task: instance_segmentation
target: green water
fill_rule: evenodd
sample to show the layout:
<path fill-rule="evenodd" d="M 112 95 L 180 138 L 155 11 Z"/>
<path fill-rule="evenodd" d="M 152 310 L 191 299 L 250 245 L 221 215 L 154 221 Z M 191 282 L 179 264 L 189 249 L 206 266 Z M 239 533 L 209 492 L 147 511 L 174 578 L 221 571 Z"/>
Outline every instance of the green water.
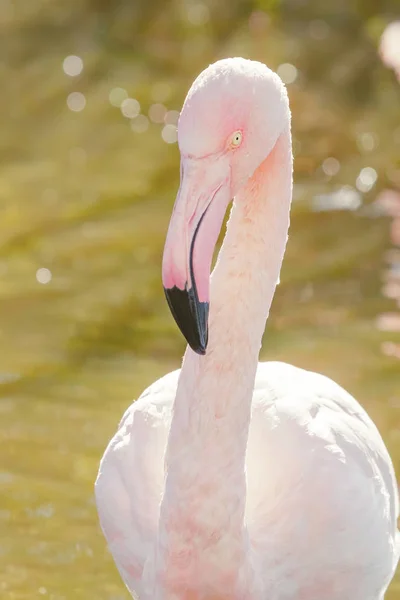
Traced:
<path fill-rule="evenodd" d="M 0 597 L 7 600 L 31 598 L 121 600 L 128 597 L 111 560 L 98 527 L 93 498 L 93 485 L 100 457 L 125 408 L 147 384 L 178 365 L 185 345 L 168 311 L 160 284 L 160 264 L 165 233 L 178 184 L 179 162 L 177 145 L 164 142 L 162 124 L 127 118 L 109 102 L 110 90 L 120 87 L 139 102 L 144 116 L 155 102 L 178 111 L 190 82 L 208 63 L 222 56 L 239 55 L 260 59 L 273 68 L 289 63 L 280 73 L 295 80 L 288 86 L 293 114 L 296 186 L 290 239 L 279 288 L 264 341 L 262 359 L 281 359 L 332 376 L 360 400 L 377 424 L 400 472 L 400 361 L 387 350 L 400 343 L 400 333 L 377 329 L 378 315 L 397 312 L 396 300 L 383 297 L 382 287 L 388 268 L 385 257 L 390 250 L 396 262 L 388 218 L 378 218 L 372 204 L 382 189 L 400 187 L 400 88 L 393 74 L 381 65 L 376 49 L 384 25 L 396 16 L 397 2 L 385 2 L 385 14 L 372 1 L 338 0 L 326 3 L 301 1 L 137 2 L 107 2 L 100 0 L 2 0 L 0 7 L 0 373 Z M 74 78 L 63 71 L 63 60 L 70 54 L 83 58 L 83 72 Z M 358 210 L 318 210 L 333 207 L 332 192 L 342 189 L 340 201 Z M 361 192 L 354 187 L 362 169 L 373 168 L 378 180 L 371 186 L 364 170 Z M 388 600 L 400 600 L 400 579 L 392 585 Z"/>

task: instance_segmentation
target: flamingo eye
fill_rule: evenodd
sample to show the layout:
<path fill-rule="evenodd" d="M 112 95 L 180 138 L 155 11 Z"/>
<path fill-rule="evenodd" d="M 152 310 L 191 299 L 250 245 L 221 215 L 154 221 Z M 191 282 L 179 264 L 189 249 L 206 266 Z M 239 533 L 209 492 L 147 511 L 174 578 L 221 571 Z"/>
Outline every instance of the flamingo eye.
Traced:
<path fill-rule="evenodd" d="M 232 135 L 231 140 L 231 144 L 230 142 L 231 147 L 235 148 L 239 146 L 241 146 L 240 145 L 242 141 L 242 133 L 241 131 L 237 131 Z"/>

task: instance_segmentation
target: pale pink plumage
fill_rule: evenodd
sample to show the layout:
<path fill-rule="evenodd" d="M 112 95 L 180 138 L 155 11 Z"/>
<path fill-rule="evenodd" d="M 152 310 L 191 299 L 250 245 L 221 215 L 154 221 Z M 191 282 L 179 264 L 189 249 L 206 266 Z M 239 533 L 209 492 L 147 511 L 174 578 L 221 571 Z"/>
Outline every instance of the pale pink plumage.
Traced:
<path fill-rule="evenodd" d="M 183 165 L 181 186 L 168 234 L 163 263 L 163 285 L 182 289 L 194 277 L 199 287 L 200 302 L 210 299 L 209 338 L 205 357 L 187 349 L 181 370 L 173 372 L 153 384 L 126 412 L 102 459 L 96 486 L 96 496 L 101 525 L 118 568 L 131 593 L 142 600 L 382 600 L 398 561 L 398 496 L 392 463 L 376 427 L 356 401 L 330 379 L 280 363 L 257 363 L 261 339 L 278 279 L 287 238 L 292 187 L 292 162 L 289 108 L 284 84 L 263 64 L 236 58 L 219 61 L 204 71 L 194 83 L 186 100 L 177 130 Z M 235 198 L 225 238 L 209 287 L 209 265 L 224 211 L 231 197 Z M 193 273 L 188 262 L 189 243 L 208 202 L 210 207 L 201 225 L 194 249 Z M 239 147 L 232 146 L 232 134 L 239 131 L 242 137 Z"/>

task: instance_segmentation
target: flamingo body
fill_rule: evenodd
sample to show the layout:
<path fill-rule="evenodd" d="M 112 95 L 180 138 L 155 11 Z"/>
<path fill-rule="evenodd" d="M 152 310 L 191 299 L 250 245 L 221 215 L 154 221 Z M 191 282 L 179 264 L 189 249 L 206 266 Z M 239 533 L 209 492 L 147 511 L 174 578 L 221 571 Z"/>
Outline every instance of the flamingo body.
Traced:
<path fill-rule="evenodd" d="M 210 66 L 197 79 L 188 94 L 179 120 L 178 137 L 181 154 L 181 184 L 170 224 L 163 257 L 163 285 L 172 313 L 188 343 L 181 370 L 172 372 L 150 386 L 127 411 L 101 462 L 95 490 L 101 526 L 119 571 L 132 595 L 141 600 L 382 600 L 397 565 L 399 551 L 397 487 L 392 463 L 378 430 L 359 404 L 344 390 L 328 378 L 281 363 L 258 363 L 261 340 L 279 275 L 286 244 L 292 188 L 292 161 L 289 105 L 283 82 L 264 65 L 241 59 L 227 59 Z M 224 242 L 211 278 L 209 274 L 213 250 L 230 199 L 234 201 Z"/>
<path fill-rule="evenodd" d="M 327 377 L 282 363 L 259 363 L 252 403 L 252 412 L 246 460 L 248 490 L 246 516 L 254 562 L 257 567 L 260 588 L 253 597 L 271 600 L 295 600 L 317 598 L 328 600 L 379 600 L 395 569 L 399 542 L 395 531 L 398 513 L 396 481 L 389 456 L 375 425 L 353 397 Z M 143 600 L 151 600 L 152 596 L 146 590 L 146 583 L 151 589 L 158 531 L 159 508 L 164 486 L 164 457 L 179 373 L 174 371 L 152 384 L 126 412 L 102 460 L 96 487 L 101 525 L 121 575 L 132 594 Z M 215 528 L 218 535 L 218 516 L 222 508 L 216 495 L 210 517 L 215 519 Z M 212 590 L 215 595 L 181 596 L 203 599 L 224 598 L 223 590 Z M 198 552 L 208 552 L 206 546 Z"/>

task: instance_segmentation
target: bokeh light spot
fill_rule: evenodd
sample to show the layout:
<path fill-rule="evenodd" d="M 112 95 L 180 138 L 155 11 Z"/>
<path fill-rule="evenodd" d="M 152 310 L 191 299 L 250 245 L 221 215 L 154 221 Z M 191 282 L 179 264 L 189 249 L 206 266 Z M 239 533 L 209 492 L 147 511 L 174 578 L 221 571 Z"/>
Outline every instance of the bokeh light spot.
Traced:
<path fill-rule="evenodd" d="M 329 157 L 324 160 L 322 164 L 322 168 L 325 174 L 330 177 L 334 176 L 339 172 L 340 168 L 340 164 L 338 160 L 333 157 Z"/>
<path fill-rule="evenodd" d="M 83 93 L 79 92 L 73 92 L 68 95 L 67 100 L 67 105 L 70 110 L 74 112 L 79 112 L 83 110 L 85 108 L 86 104 L 86 99 Z"/>
<path fill-rule="evenodd" d="M 150 106 L 148 114 L 151 121 L 155 123 L 163 123 L 167 111 L 166 107 L 163 104 L 157 103 Z"/>
<path fill-rule="evenodd" d="M 289 63 L 282 63 L 277 69 L 277 73 L 282 80 L 286 84 L 290 84 L 294 82 L 297 78 L 298 74 L 298 70 L 293 64 Z"/>
<path fill-rule="evenodd" d="M 165 114 L 164 119 L 164 123 L 166 124 L 177 125 L 180 113 L 179 112 L 179 111 L 174 110 L 170 110 Z"/>
<path fill-rule="evenodd" d="M 66 75 L 73 77 L 80 75 L 83 69 L 83 60 L 79 56 L 71 55 L 65 58 L 63 62 L 63 69 Z"/>
<path fill-rule="evenodd" d="M 369 132 L 364 132 L 357 136 L 357 145 L 360 151 L 371 152 L 377 146 L 378 140 L 376 134 Z"/>
<path fill-rule="evenodd" d="M 131 129 L 136 133 L 142 133 L 146 131 L 147 130 L 149 126 L 149 122 L 148 118 L 144 115 L 139 114 L 137 117 L 132 120 L 131 121 Z"/>
<path fill-rule="evenodd" d="M 162 139 L 167 143 L 172 144 L 170 143 L 175 143 L 177 140 L 177 131 L 176 126 L 171 124 L 168 124 L 163 127 L 161 135 L 162 135 Z"/>
<path fill-rule="evenodd" d="M 392 68 L 395 72 L 400 82 L 400 21 L 394 21 L 387 26 L 383 33 L 381 38 L 379 51 L 383 62 L 387 67 Z"/>
<path fill-rule="evenodd" d="M 357 178 L 356 182 L 356 186 L 359 191 L 364 192 L 368 192 L 373 187 L 376 182 L 378 176 L 376 171 L 371 167 L 364 167 L 360 172 Z"/>
<path fill-rule="evenodd" d="M 43 268 L 39 268 L 36 272 L 36 278 L 39 284 L 44 284 L 44 285 L 49 283 L 52 279 L 52 275 L 51 271 L 47 268 L 41 267 Z"/>
<path fill-rule="evenodd" d="M 119 87 L 115 87 L 110 91 L 109 96 L 109 100 L 110 104 L 116 107 L 120 108 L 123 101 L 128 98 L 128 95 L 127 91 L 123 88 Z"/>
<path fill-rule="evenodd" d="M 140 103 L 135 99 L 131 98 L 127 98 L 122 101 L 120 108 L 122 113 L 126 118 L 132 119 L 139 115 L 140 109 Z"/>

